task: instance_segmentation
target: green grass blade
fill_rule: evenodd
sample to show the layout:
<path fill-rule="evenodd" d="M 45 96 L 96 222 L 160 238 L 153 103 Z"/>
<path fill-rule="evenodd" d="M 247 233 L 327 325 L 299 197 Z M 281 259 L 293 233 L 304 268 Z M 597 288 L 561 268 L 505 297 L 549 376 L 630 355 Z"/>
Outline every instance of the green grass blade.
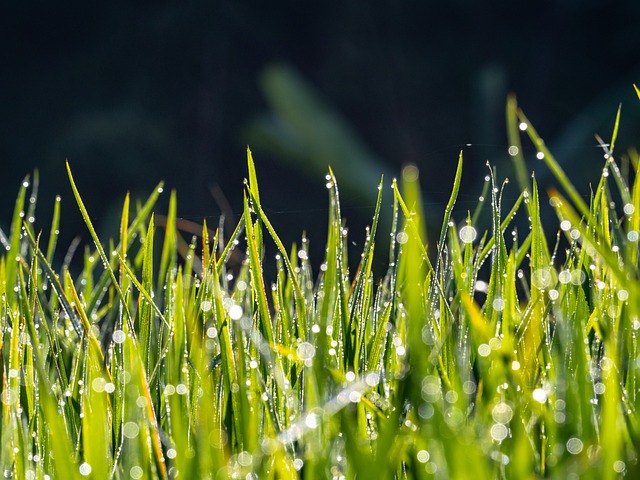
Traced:
<path fill-rule="evenodd" d="M 67 171 L 69 179 L 76 201 L 92 238 L 97 251 L 103 263 L 104 268 L 108 273 L 119 296 L 122 302 L 123 309 L 124 309 L 127 321 L 130 323 L 130 329 L 133 335 L 134 334 L 134 330 L 131 317 L 124 294 L 120 287 L 109 259 L 106 254 L 94 228 L 87 211 L 81 198 L 72 175 L 68 161 L 67 164 Z"/>

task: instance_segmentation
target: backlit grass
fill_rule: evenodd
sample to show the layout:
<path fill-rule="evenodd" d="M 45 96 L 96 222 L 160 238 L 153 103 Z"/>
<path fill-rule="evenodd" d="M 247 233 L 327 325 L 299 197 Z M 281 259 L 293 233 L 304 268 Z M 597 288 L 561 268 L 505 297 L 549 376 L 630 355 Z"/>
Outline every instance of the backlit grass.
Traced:
<path fill-rule="evenodd" d="M 10 231 L 0 237 L 5 250 L 0 258 L 2 389 L 0 472 L 12 478 L 241 478 L 248 479 L 401 478 L 635 478 L 638 473 L 640 382 L 640 278 L 638 272 L 638 244 L 640 237 L 640 195 L 639 156 L 634 149 L 619 156 L 615 148 L 618 115 L 611 140 L 605 145 L 602 175 L 583 198 L 512 98 L 507 105 L 508 134 L 516 181 L 506 186 L 488 166 L 484 201 L 469 213 L 455 208 L 463 167 L 462 153 L 440 231 L 426 234 L 416 167 L 406 166 L 399 181 L 382 179 L 363 250 L 349 251 L 337 182 L 330 170 L 325 180 L 329 199 L 327 239 L 326 257 L 316 272 L 311 266 L 305 237 L 298 246 L 283 245 L 263 209 L 256 170 L 249 151 L 243 215 L 232 233 L 203 224 L 201 235 L 190 239 L 177 229 L 177 198 L 173 191 L 160 228 L 153 212 L 162 184 L 144 202 L 133 206 L 124 198 L 120 230 L 110 239 L 98 238 L 69 167 L 68 174 L 78 207 L 94 243 L 85 250 L 82 272 L 76 276 L 54 262 L 60 210 L 57 200 L 51 227 L 42 232 L 33 222 L 37 177 L 20 188 Z M 390 238 L 388 269 L 383 276 L 372 274 L 377 239 Z M 558 188 L 540 192 L 527 163 L 552 170 Z M 550 203 L 558 217 L 556 229 L 544 231 L 541 204 Z M 379 212 L 393 202 L 391 232 L 378 227 Z M 501 202 L 504 188 L 521 192 L 514 205 Z M 483 207 L 493 226 L 482 232 L 477 223 Z M 361 255 L 358 269 L 350 272 L 348 255 Z M 523 144 L 534 146 L 536 158 L 524 159 Z M 529 226 L 513 230 L 516 216 Z M 265 264 L 275 275 L 264 276 Z"/>

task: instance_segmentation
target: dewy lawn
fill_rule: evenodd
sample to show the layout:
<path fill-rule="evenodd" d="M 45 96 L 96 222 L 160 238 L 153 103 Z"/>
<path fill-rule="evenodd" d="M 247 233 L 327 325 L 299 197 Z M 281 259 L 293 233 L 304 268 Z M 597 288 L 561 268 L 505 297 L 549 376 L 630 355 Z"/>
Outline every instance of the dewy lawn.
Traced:
<path fill-rule="evenodd" d="M 5 477 L 24 479 L 232 478 L 253 479 L 397 478 L 401 479 L 638 478 L 640 383 L 640 276 L 638 272 L 638 243 L 640 236 L 640 158 L 634 149 L 622 152 L 615 146 L 619 114 L 605 152 L 602 174 L 587 197 L 581 195 L 512 98 L 507 105 L 508 137 L 516 177 L 507 188 L 490 167 L 483 202 L 470 212 L 456 210 L 463 162 L 462 154 L 440 230 L 426 234 L 416 167 L 405 167 L 401 181 L 383 179 L 366 239 L 356 271 L 348 269 L 346 228 L 340 209 L 338 184 L 330 170 L 327 179 L 329 213 L 325 260 L 313 270 L 304 240 L 298 246 L 283 245 L 265 212 L 250 151 L 243 214 L 234 232 L 210 231 L 205 222 L 200 237 L 188 239 L 176 228 L 177 204 L 174 192 L 160 229 L 153 213 L 162 185 L 134 209 L 124 198 L 120 230 L 108 239 L 98 237 L 69 167 L 68 174 L 79 209 L 94 243 L 85 250 L 82 269 L 76 276 L 56 256 L 60 205 L 57 201 L 50 227 L 35 226 L 29 181 L 20 189 L 10 230 L 1 236 L 4 249 L 0 262 L 2 389 L 0 468 Z M 387 272 L 374 275 L 372 264 L 380 238 L 390 238 Z M 552 171 L 555 189 L 540 191 L 527 162 Z M 393 209 L 390 230 L 377 224 L 383 208 Z M 521 193 L 513 205 L 501 202 L 504 187 Z M 541 204 L 550 203 L 558 219 L 541 218 Z M 525 161 L 521 142 L 534 147 L 534 155 Z M 488 230 L 479 226 L 480 212 L 491 219 Z M 265 264 L 275 275 L 264 276 Z M 529 227 L 514 230 L 516 221 Z"/>

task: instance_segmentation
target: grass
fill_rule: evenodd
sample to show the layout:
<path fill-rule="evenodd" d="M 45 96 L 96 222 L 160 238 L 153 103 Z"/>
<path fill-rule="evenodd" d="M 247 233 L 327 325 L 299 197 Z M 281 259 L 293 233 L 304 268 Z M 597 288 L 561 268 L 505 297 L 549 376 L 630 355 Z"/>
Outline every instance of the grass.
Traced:
<path fill-rule="evenodd" d="M 249 151 L 243 215 L 228 237 L 203 223 L 201 236 L 185 240 L 176 226 L 177 206 L 174 191 L 160 233 L 154 209 L 162 184 L 143 202 L 132 207 L 125 197 L 118 237 L 103 242 L 97 235 L 71 172 L 67 170 L 75 198 L 94 243 L 85 249 L 83 270 L 73 279 L 66 264 L 56 270 L 54 264 L 60 209 L 57 201 L 49 235 L 38 233 L 33 222 L 38 176 L 21 187 L 9 233 L 0 236 L 5 249 L 0 260 L 2 387 L 0 467 L 6 478 L 277 478 L 281 479 L 360 478 L 635 478 L 638 474 L 640 383 L 640 278 L 638 272 L 638 243 L 640 236 L 640 159 L 636 150 L 614 157 L 618 116 L 599 180 L 587 200 L 580 194 L 512 98 L 507 104 L 508 134 L 520 196 L 513 205 L 504 205 L 495 170 L 489 167 L 484 197 L 473 213 L 455 210 L 462 172 L 462 154 L 439 234 L 429 248 L 416 167 L 405 166 L 400 183 L 382 181 L 357 271 L 349 271 L 345 221 L 341 215 L 337 182 L 330 170 L 326 178 L 329 206 L 326 257 L 317 273 L 312 271 L 305 240 L 286 249 L 263 210 L 255 166 Z M 522 141 L 530 142 L 557 180 L 559 189 L 541 193 L 522 156 Z M 372 271 L 377 238 L 390 237 L 388 270 L 380 279 Z M 393 200 L 392 231 L 377 231 L 384 190 Z M 544 232 L 540 205 L 548 200 L 557 214 L 560 228 Z M 484 207 L 493 226 L 481 232 L 477 220 Z M 264 264 L 276 265 L 274 279 L 263 276 Z M 530 227 L 516 231 L 512 225 L 518 217 Z"/>

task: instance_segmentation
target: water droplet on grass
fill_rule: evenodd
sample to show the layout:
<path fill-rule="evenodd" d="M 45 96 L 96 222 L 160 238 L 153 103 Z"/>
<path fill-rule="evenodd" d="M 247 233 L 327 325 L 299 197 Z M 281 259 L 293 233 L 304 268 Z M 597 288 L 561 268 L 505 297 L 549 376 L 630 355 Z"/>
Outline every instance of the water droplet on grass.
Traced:
<path fill-rule="evenodd" d="M 79 471 L 82 476 L 87 476 L 91 473 L 92 469 L 89 463 L 84 462 L 86 463 L 82 463 L 79 468 Z"/>
<path fill-rule="evenodd" d="M 139 466 L 134 466 L 130 469 L 129 473 L 131 477 L 135 480 L 141 479 L 144 473 L 143 469 Z"/>
<path fill-rule="evenodd" d="M 113 340 L 116 344 L 123 344 L 126 338 L 126 335 L 124 331 L 118 329 L 113 332 L 112 336 Z"/>
<path fill-rule="evenodd" d="M 126 422 L 123 426 L 123 435 L 128 438 L 131 439 L 137 437 L 139 433 L 139 427 L 137 423 L 130 421 Z"/>
<path fill-rule="evenodd" d="M 487 344 L 482 344 L 478 346 L 478 354 L 482 357 L 486 357 L 490 354 L 491 350 L 490 346 Z"/>
<path fill-rule="evenodd" d="M 536 388 L 532 393 L 532 396 L 534 400 L 540 403 L 544 403 L 546 402 L 548 397 L 547 393 L 544 389 L 540 388 Z"/>
<path fill-rule="evenodd" d="M 490 432 L 492 438 L 497 441 L 501 442 L 507 437 L 509 432 L 508 428 L 504 425 L 500 423 L 496 423 L 491 427 Z"/>
<path fill-rule="evenodd" d="M 201 305 L 200 305 L 203 312 L 207 312 L 211 310 L 212 308 L 212 302 L 208 300 L 205 300 L 201 302 Z"/>
<path fill-rule="evenodd" d="M 506 425 L 510 422 L 513 417 L 513 410 L 511 406 L 506 403 L 503 402 L 496 404 L 492 410 L 492 416 L 493 420 L 497 423 Z"/>
<path fill-rule="evenodd" d="M 574 455 L 581 453 L 584 447 L 583 441 L 576 437 L 572 437 L 567 441 L 566 446 L 568 452 Z"/>
<path fill-rule="evenodd" d="M 430 455 L 428 451 L 426 450 L 421 450 L 417 452 L 417 460 L 421 463 L 426 463 L 430 460 Z"/>
<path fill-rule="evenodd" d="M 234 305 L 229 308 L 229 317 L 233 320 L 238 320 L 242 318 L 243 312 L 242 307 L 238 305 Z"/>
<path fill-rule="evenodd" d="M 472 243 L 477 237 L 477 232 L 475 228 L 469 225 L 461 227 L 459 234 L 460 239 L 464 244 Z"/>

